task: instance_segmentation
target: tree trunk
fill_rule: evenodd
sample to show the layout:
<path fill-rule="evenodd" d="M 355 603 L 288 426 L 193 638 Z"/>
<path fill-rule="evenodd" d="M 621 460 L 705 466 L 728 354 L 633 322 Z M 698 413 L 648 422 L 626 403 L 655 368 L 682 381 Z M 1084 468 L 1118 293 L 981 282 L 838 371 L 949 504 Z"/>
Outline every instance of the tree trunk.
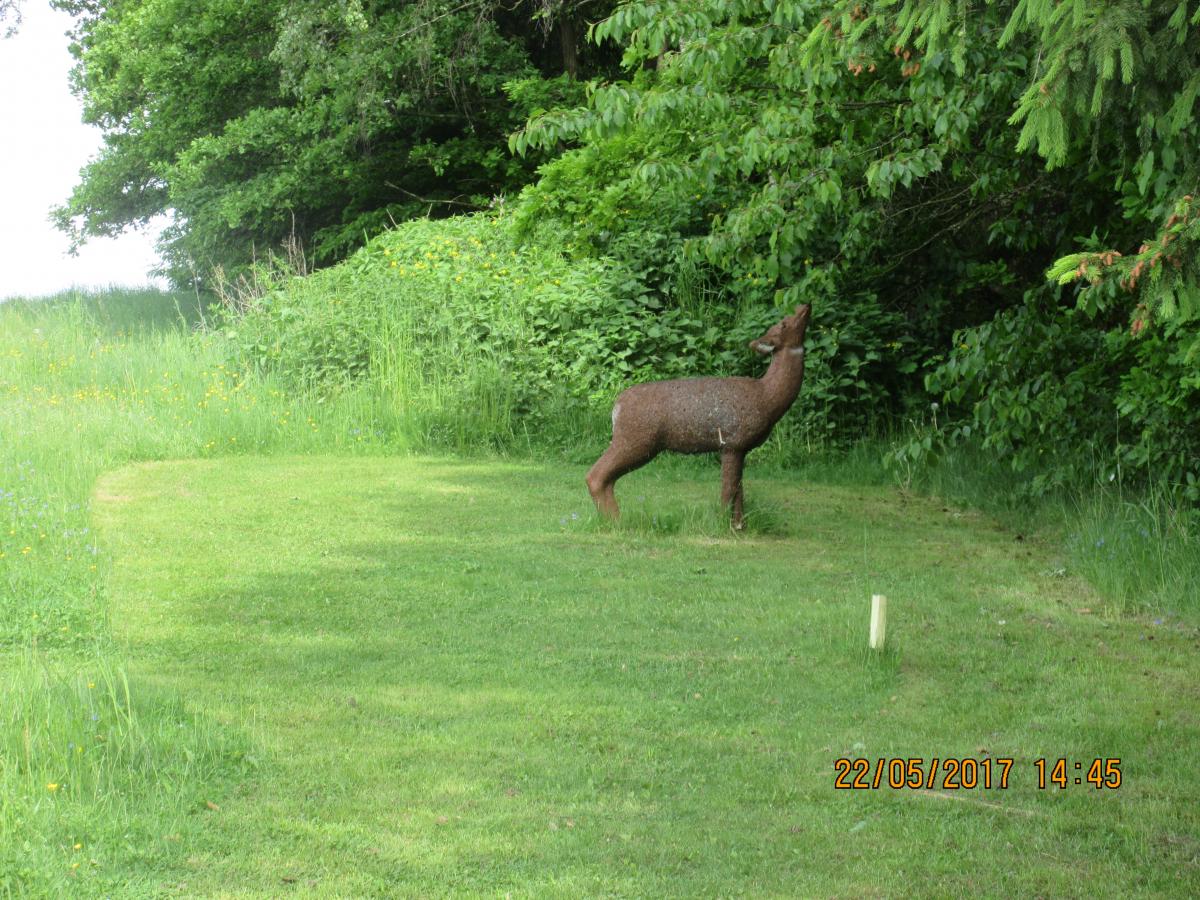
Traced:
<path fill-rule="evenodd" d="M 575 23 L 572 15 L 568 13 L 559 21 L 559 30 L 563 67 L 563 71 L 573 80 L 578 79 L 579 65 L 577 49 L 577 40 Z"/>

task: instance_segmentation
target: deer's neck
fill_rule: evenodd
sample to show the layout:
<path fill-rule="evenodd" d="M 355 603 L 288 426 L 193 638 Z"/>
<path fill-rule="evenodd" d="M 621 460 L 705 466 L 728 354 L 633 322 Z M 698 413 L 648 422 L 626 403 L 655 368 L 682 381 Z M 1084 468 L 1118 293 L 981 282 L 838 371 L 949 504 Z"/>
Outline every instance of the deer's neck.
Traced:
<path fill-rule="evenodd" d="M 773 422 L 778 421 L 792 404 L 798 394 L 802 384 L 805 367 L 805 355 L 802 348 L 784 348 L 773 354 L 770 365 L 761 380 L 767 407 Z"/>

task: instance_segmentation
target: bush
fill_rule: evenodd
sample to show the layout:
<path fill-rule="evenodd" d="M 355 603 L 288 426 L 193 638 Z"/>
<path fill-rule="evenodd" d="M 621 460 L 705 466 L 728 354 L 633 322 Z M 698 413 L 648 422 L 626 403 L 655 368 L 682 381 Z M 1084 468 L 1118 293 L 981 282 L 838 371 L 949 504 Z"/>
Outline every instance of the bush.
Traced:
<path fill-rule="evenodd" d="M 1122 327 L 1104 329 L 1081 311 L 1030 300 L 1024 307 L 998 314 L 990 323 L 958 332 L 948 358 L 926 378 L 929 390 L 966 415 L 942 428 L 919 432 L 916 440 L 893 451 L 893 461 L 924 458 L 936 453 L 938 443 L 974 441 L 1028 477 L 1022 490 L 1036 496 L 1067 485 L 1080 485 L 1092 480 L 1152 483 L 1193 502 L 1200 498 L 1200 380 L 1185 351 L 1195 336 L 1177 333 L 1136 337 Z"/>
<path fill-rule="evenodd" d="M 417 434 L 433 444 L 503 446 L 517 442 L 561 445 L 599 441 L 606 434 L 612 398 L 623 388 L 640 381 L 707 374 L 759 374 L 763 363 L 746 346 L 781 316 L 769 303 L 673 305 L 626 266 L 605 257 L 575 257 L 559 232 L 543 227 L 521 239 L 508 216 L 480 215 L 435 221 L 416 221 L 382 234 L 343 264 L 307 277 L 262 274 L 258 293 L 226 311 L 224 329 L 239 359 L 281 375 L 297 389 L 332 393 L 353 382 L 372 382 L 395 407 L 418 419 Z M 805 395 L 780 431 L 789 438 L 825 441 L 839 430 L 859 432 L 869 410 L 889 389 L 873 375 L 890 332 L 887 317 L 867 302 L 813 328 Z"/>
<path fill-rule="evenodd" d="M 517 242 L 507 219 L 490 214 L 436 221 L 419 220 L 380 235 L 343 264 L 310 276 L 265 278 L 266 288 L 256 300 L 228 314 L 226 331 L 238 355 L 263 370 L 278 372 L 298 390 L 336 391 L 353 382 L 368 381 L 408 416 L 421 419 L 418 429 L 432 443 L 502 444 L 530 439 L 549 429 L 568 430 L 579 416 L 608 400 L 619 384 L 643 376 L 659 362 L 672 323 L 658 324 L 654 304 L 643 304 L 644 290 L 618 267 L 601 260 L 574 260 L 553 240 Z"/>

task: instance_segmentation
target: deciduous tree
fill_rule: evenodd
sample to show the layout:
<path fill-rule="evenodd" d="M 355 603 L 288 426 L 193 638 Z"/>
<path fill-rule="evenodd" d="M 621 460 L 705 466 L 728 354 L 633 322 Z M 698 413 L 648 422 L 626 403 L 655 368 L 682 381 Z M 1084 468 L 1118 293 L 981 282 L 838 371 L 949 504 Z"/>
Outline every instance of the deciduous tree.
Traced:
<path fill-rule="evenodd" d="M 80 184 L 57 213 L 58 224 L 80 242 L 94 235 L 110 235 L 168 211 L 175 219 L 163 238 L 168 271 L 179 282 L 203 276 L 213 264 L 236 267 L 295 232 L 318 262 L 332 262 L 395 219 L 476 209 L 528 182 L 537 160 L 514 159 L 504 147 L 506 135 L 524 119 L 534 103 L 570 94 L 558 81 L 561 54 L 532 18 L 533 6 L 511 11 L 494 0 L 398 0 L 323 2 L 316 0 L 267 0 L 252 4 L 226 0 L 138 0 L 101 4 L 85 0 L 57 0 L 55 5 L 76 15 L 74 89 L 84 102 L 85 118 L 105 132 L 102 153 L 83 170 Z M 593 51 L 578 58 L 593 64 L 601 57 Z"/>

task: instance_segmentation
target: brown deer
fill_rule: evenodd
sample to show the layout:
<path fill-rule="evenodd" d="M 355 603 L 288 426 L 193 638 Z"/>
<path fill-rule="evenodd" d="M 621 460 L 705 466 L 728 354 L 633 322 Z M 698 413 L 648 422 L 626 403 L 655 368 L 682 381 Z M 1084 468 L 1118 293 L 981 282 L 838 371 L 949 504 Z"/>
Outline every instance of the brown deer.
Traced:
<path fill-rule="evenodd" d="M 769 329 L 763 336 L 749 343 L 752 349 L 772 357 L 764 377 L 706 377 L 644 383 L 629 388 L 619 395 L 612 411 L 613 435 L 610 445 L 587 473 L 586 483 L 599 512 L 614 519 L 620 516 L 613 489 L 618 478 L 646 464 L 664 450 L 686 453 L 719 452 L 722 465 L 721 504 L 732 507 L 732 525 L 739 530 L 743 525 L 743 469 L 746 453 L 764 443 L 775 424 L 793 404 L 803 381 L 805 359 L 803 343 L 812 308 L 807 303 Z"/>

